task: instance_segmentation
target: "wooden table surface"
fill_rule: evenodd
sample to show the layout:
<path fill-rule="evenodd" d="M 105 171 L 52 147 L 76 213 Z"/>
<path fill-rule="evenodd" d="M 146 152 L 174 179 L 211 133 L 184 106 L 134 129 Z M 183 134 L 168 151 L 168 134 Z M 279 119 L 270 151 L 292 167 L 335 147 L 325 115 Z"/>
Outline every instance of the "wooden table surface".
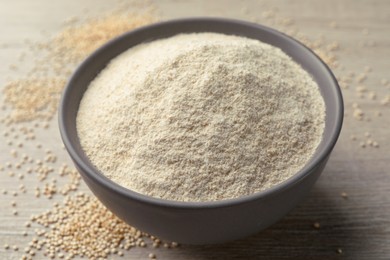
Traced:
<path fill-rule="evenodd" d="M 307 0 L 285 1 L 197 1 L 165 0 L 153 2 L 162 19 L 190 16 L 223 16 L 250 20 L 279 28 L 284 23 L 289 25 L 292 31 L 313 41 L 320 38 L 329 43 L 338 43 L 340 48 L 336 53 L 339 66 L 334 71 L 339 78 L 352 73 L 358 75 L 366 71 L 367 79 L 360 83 L 354 81 L 348 84 L 349 88 L 344 90 L 346 116 L 341 136 L 323 174 L 306 200 L 275 225 L 249 238 L 226 244 L 210 246 L 182 246 L 176 249 L 137 248 L 126 253 L 124 259 L 148 259 L 148 252 L 155 252 L 159 259 L 286 259 L 290 258 L 305 259 L 390 259 L 390 130 L 390 105 L 380 105 L 381 99 L 390 93 L 389 86 L 380 82 L 390 78 L 390 0 L 369 0 L 363 1 L 347 0 L 315 1 Z M 26 50 L 25 40 L 43 40 L 42 30 L 52 34 L 58 31 L 62 22 L 67 18 L 76 15 L 81 16 L 85 7 L 98 13 L 110 8 L 114 2 L 101 0 L 97 1 L 90 0 L 84 1 L 14 0 L 0 0 L 0 85 L 2 89 L 9 79 L 15 79 L 26 73 L 21 69 L 16 71 L 9 68 L 10 64 L 16 63 L 19 54 Z M 23 253 L 23 249 L 31 239 L 31 235 L 23 236 L 24 226 L 30 215 L 42 212 L 52 207 L 53 202 L 62 198 L 46 199 L 35 199 L 33 189 L 37 182 L 36 178 L 27 177 L 21 182 L 16 177 L 10 178 L 5 168 L 0 174 L 0 190 L 8 190 L 8 195 L 0 194 L 0 259 L 19 259 Z M 70 162 L 62 147 L 55 118 L 49 128 L 38 131 L 35 139 L 59 155 L 59 162 Z M 11 148 L 7 143 L 7 137 L 0 135 L 0 166 L 13 159 L 10 153 Z M 377 98 L 360 97 L 355 88 L 363 84 L 368 90 L 376 93 Z M 353 103 L 359 104 L 368 120 L 358 121 L 353 115 Z M 28 144 L 20 151 L 38 157 L 45 153 Z M 378 142 L 379 148 L 360 146 L 360 142 L 367 141 L 366 132 L 370 133 L 372 139 Z M 17 190 L 20 182 L 27 186 L 27 193 L 12 197 L 12 191 Z M 19 251 L 4 250 L 3 244 L 18 245 Z M 11 200 L 16 200 L 18 216 L 13 216 Z M 4 124 L 0 124 L 0 134 L 7 129 Z M 315 222 L 321 224 L 319 229 L 312 227 Z M 341 197 L 342 191 L 348 194 L 348 199 Z M 39 253 L 35 259 L 45 259 Z M 352 135 L 356 136 L 356 141 L 351 140 Z M 17 176 L 19 169 L 13 169 Z M 83 184 L 81 190 L 88 190 Z M 383 115 L 377 116 L 378 110 Z"/>

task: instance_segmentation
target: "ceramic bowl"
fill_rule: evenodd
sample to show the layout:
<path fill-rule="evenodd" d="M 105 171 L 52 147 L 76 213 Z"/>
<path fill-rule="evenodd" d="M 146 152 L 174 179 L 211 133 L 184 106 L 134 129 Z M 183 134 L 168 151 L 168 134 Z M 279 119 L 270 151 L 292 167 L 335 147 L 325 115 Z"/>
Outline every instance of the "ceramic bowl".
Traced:
<path fill-rule="evenodd" d="M 120 218 L 132 226 L 159 238 L 186 244 L 205 244 L 220 243 L 237 239 L 256 233 L 278 221 L 307 196 L 311 188 L 321 174 L 340 133 L 343 119 L 343 102 L 339 86 L 331 71 L 323 61 L 304 45 L 282 33 L 264 26 L 243 21 L 214 18 L 190 18 L 157 23 L 131 31 L 107 43 L 87 58 L 75 72 L 69 81 L 63 93 L 59 114 L 59 127 L 66 148 L 85 182 L 100 201 Z M 323 138 L 314 155 L 303 169 L 287 180 L 264 191 L 233 199 L 210 202 L 182 202 L 165 200 L 143 195 L 118 185 L 106 177 L 93 166 L 81 148 L 76 129 L 76 117 L 80 101 L 89 84 L 101 70 L 105 68 L 109 61 L 128 49 L 138 44 L 172 36 L 181 33 L 193 33 L 196 32 L 212 32 L 242 36 L 259 40 L 281 49 L 310 74 L 318 84 L 326 106 L 326 120 Z M 92 124 L 91 131 L 95 131 Z"/>

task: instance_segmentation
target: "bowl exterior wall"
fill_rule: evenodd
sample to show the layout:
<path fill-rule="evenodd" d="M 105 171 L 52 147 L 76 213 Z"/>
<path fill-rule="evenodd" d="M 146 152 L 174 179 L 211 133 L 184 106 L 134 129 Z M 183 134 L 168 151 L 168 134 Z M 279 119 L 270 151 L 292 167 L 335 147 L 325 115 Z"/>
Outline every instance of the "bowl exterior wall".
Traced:
<path fill-rule="evenodd" d="M 246 203 L 233 205 L 228 207 L 214 208 L 186 209 L 181 209 L 170 207 L 158 207 L 130 199 L 112 191 L 96 182 L 87 174 L 78 168 L 84 180 L 91 190 L 100 201 L 117 216 L 123 220 L 136 228 L 163 239 L 188 244 L 213 244 L 226 242 L 245 237 L 258 232 L 268 227 L 279 220 L 304 199 L 317 179 L 320 175 L 326 163 L 325 159 L 309 176 L 297 184 L 286 189 L 279 193 L 261 200 L 256 200 Z"/>

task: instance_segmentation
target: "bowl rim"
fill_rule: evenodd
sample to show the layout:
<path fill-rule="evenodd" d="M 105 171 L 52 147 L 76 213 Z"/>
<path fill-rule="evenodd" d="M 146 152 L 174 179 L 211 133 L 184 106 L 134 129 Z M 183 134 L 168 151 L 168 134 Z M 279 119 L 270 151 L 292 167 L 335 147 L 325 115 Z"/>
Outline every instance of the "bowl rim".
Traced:
<path fill-rule="evenodd" d="M 90 178 L 114 192 L 118 193 L 122 196 L 142 203 L 166 208 L 191 209 L 230 207 L 235 205 L 264 199 L 275 195 L 291 187 L 304 180 L 329 155 L 337 141 L 342 127 L 344 108 L 343 100 L 341 90 L 335 77 L 330 69 L 321 58 L 317 55 L 309 48 L 295 39 L 281 32 L 263 25 L 241 20 L 226 18 L 204 17 L 189 17 L 159 22 L 144 26 L 138 28 L 127 32 L 109 41 L 89 55 L 76 69 L 64 88 L 59 107 L 59 114 L 58 118 L 61 137 L 66 149 L 76 165 Z M 271 187 L 261 191 L 235 198 L 213 201 L 178 201 L 158 198 L 142 194 L 124 187 L 111 180 L 103 174 L 91 163 L 85 161 L 75 148 L 70 138 L 67 124 L 65 124 L 67 100 L 71 99 L 70 90 L 74 82 L 80 75 L 83 68 L 87 67 L 90 62 L 98 58 L 100 54 L 110 48 L 114 43 L 122 40 L 132 34 L 142 31 L 146 31 L 152 28 L 175 25 L 176 24 L 183 23 L 200 22 L 215 22 L 228 24 L 236 24 L 258 30 L 261 30 L 271 34 L 290 44 L 299 45 L 308 55 L 312 55 L 320 62 L 318 63 L 330 77 L 332 84 L 330 87 L 334 88 L 336 100 L 335 126 L 331 131 L 330 137 L 324 141 L 324 150 L 316 156 L 312 157 L 302 169 L 289 178 Z"/>

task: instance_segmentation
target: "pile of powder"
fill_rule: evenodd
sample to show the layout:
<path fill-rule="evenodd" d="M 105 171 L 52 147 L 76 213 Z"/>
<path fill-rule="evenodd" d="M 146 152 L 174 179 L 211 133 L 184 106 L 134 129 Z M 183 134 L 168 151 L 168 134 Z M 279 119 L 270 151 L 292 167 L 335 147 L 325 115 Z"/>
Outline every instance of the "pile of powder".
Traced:
<path fill-rule="evenodd" d="M 77 118 L 77 127 L 81 145 L 92 163 L 106 176 L 121 185 L 137 192 L 159 198 L 182 201 L 211 201 L 234 198 L 264 190 L 289 178 L 302 168 L 312 156 L 321 140 L 324 127 L 325 105 L 317 85 L 306 71 L 279 49 L 256 40 L 213 33 L 184 34 L 143 44 L 132 48 L 112 60 L 104 70 L 92 81 L 81 102 Z"/>

